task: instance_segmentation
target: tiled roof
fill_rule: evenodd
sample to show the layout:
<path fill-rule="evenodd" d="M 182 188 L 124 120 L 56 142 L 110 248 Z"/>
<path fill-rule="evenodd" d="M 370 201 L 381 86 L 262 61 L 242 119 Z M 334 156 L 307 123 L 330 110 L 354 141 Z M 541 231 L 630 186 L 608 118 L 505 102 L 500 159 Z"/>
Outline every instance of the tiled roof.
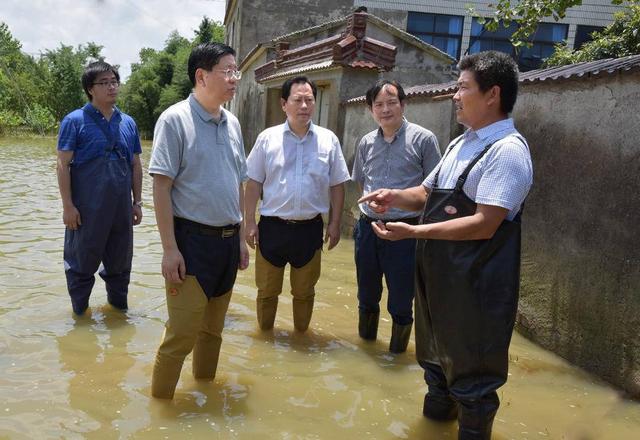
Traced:
<path fill-rule="evenodd" d="M 621 58 L 613 58 L 588 62 L 584 62 L 570 65 L 535 70 L 522 73 L 519 76 L 519 81 L 524 84 L 546 81 L 550 81 L 573 78 L 585 78 L 635 69 L 640 69 L 640 54 Z M 446 83 L 421 85 L 408 88 L 405 90 L 407 97 L 430 96 L 436 96 L 448 94 L 455 92 L 456 88 L 456 81 Z M 346 101 L 347 104 L 365 102 L 365 96 L 360 96 Z"/>
<path fill-rule="evenodd" d="M 296 75 L 309 72 L 327 69 L 334 66 L 334 63 L 332 59 L 313 64 L 304 66 L 297 66 L 291 69 L 278 71 L 272 75 L 262 78 L 261 81 L 262 82 L 268 81 L 291 75 Z"/>
<path fill-rule="evenodd" d="M 623 70 L 625 71 L 640 68 L 640 55 L 633 55 L 627 57 L 606 59 L 569 65 L 536 70 L 526 72 L 520 74 L 520 81 L 525 82 L 533 82 L 575 77 L 596 76 L 605 73 L 609 74 Z"/>

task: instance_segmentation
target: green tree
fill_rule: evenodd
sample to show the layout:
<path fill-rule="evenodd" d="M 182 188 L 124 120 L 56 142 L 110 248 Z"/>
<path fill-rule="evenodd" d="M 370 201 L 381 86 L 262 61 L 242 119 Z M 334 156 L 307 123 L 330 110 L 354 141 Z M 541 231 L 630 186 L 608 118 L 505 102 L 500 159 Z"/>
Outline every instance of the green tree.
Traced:
<path fill-rule="evenodd" d="M 0 111 L 3 115 L 0 119 L 0 125 L 5 127 L 14 128 L 18 125 L 23 125 L 30 108 L 36 103 L 40 103 L 43 107 L 47 107 L 46 90 L 47 69 L 43 64 L 32 57 L 21 52 L 21 43 L 13 37 L 7 25 L 0 22 Z M 0 131 L 4 131 L 1 126 Z"/>
<path fill-rule="evenodd" d="M 171 105 L 187 97 L 191 91 L 192 85 L 188 77 L 187 66 L 190 53 L 194 46 L 201 43 L 213 41 L 222 42 L 224 38 L 224 26 L 204 16 L 195 33 L 194 39 L 190 41 L 180 36 L 177 31 L 172 31 L 165 42 L 165 48 L 159 51 L 148 48 L 141 49 L 139 56 L 140 61 L 131 65 L 132 73 L 121 91 L 120 102 L 122 109 L 135 119 L 141 132 L 146 135 L 150 135 L 157 119 L 162 112 Z"/>
<path fill-rule="evenodd" d="M 550 17 L 557 21 L 565 17 L 567 9 L 574 6 L 582 5 L 582 0 L 497 0 L 489 6 L 495 10 L 491 17 L 481 17 L 482 22 L 487 29 L 492 32 L 498 29 L 501 23 L 506 27 L 510 26 L 511 22 L 517 22 L 518 28 L 511 38 L 512 44 L 516 47 L 528 44 L 527 39 L 536 31 L 538 24 L 542 19 Z M 612 4 L 619 5 L 623 4 L 625 0 L 611 0 Z M 473 7 L 468 8 L 472 14 L 478 16 Z M 627 0 L 627 3 L 637 3 L 639 0 Z"/>
<path fill-rule="evenodd" d="M 194 43 L 195 45 L 203 43 L 212 42 L 224 42 L 224 33 L 225 29 L 223 25 L 219 22 L 212 21 L 206 16 L 204 16 L 197 30 L 194 31 L 195 35 Z"/>
<path fill-rule="evenodd" d="M 81 106 L 87 101 L 81 83 L 81 77 L 87 63 L 101 59 L 100 54 L 102 47 L 92 43 L 85 45 L 80 45 L 75 49 L 71 46 L 60 45 L 58 49 L 46 51 L 42 57 L 48 68 L 47 86 L 51 112 L 59 121 L 69 112 Z"/>
<path fill-rule="evenodd" d="M 545 62 L 545 67 L 557 66 L 609 58 L 617 58 L 636 54 L 640 54 L 640 5 L 630 5 L 623 11 L 614 14 L 614 22 L 603 30 L 592 35 L 593 39 L 578 50 L 571 50 L 565 45 L 557 45 L 555 51 Z"/>

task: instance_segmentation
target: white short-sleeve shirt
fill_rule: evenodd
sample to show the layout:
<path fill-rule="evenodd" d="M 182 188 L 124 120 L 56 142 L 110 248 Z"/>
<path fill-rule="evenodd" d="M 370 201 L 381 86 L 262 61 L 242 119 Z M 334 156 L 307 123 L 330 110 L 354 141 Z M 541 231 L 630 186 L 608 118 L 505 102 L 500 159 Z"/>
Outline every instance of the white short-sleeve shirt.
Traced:
<path fill-rule="evenodd" d="M 343 183 L 350 178 L 339 142 L 334 133 L 329 130 L 310 123 L 309 130 L 303 138 L 299 138 L 291 131 L 287 122 L 283 124 L 268 128 L 259 135 L 247 159 L 248 178 L 263 184 L 263 198 L 260 210 L 261 215 L 279 217 L 292 220 L 310 219 L 320 214 L 328 214 L 330 206 L 330 187 Z"/>

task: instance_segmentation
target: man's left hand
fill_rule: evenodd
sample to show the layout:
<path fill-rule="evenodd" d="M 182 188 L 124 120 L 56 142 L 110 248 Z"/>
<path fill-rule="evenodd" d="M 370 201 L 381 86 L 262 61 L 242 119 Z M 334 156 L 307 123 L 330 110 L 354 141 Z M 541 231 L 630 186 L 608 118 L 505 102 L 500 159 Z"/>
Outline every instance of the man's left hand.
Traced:
<path fill-rule="evenodd" d="M 327 250 L 330 250 L 336 246 L 340 240 L 340 224 L 329 223 L 327 227 L 326 234 L 325 233 L 324 243 L 328 243 Z"/>
<path fill-rule="evenodd" d="M 414 226 L 408 224 L 403 222 L 392 222 L 384 223 L 380 221 L 378 222 L 372 222 L 372 228 L 375 234 L 379 237 L 386 240 L 395 241 L 410 238 L 414 238 Z"/>
<path fill-rule="evenodd" d="M 139 225 L 141 222 L 143 216 L 141 207 L 136 205 L 133 205 L 132 209 L 133 217 L 133 225 Z"/>
<path fill-rule="evenodd" d="M 244 270 L 248 268 L 249 264 L 249 253 L 247 245 L 245 241 L 241 239 L 240 242 L 240 258 L 239 262 L 238 267 L 240 270 Z"/>

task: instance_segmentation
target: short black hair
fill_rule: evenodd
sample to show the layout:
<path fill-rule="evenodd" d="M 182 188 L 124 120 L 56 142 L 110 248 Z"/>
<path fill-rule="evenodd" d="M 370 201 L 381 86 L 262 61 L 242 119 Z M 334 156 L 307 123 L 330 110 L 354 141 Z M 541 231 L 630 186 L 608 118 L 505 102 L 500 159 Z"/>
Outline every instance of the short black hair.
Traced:
<path fill-rule="evenodd" d="M 305 76 L 298 76 L 288 79 L 283 83 L 281 91 L 281 98 L 286 101 L 290 95 L 291 89 L 294 84 L 308 84 L 311 86 L 314 98 L 314 100 L 317 96 L 317 88 L 314 82 L 309 79 Z"/>
<path fill-rule="evenodd" d="M 81 78 L 82 86 L 87 97 L 92 102 L 92 97 L 90 93 L 89 94 L 89 89 L 92 88 L 97 76 L 103 73 L 112 72 L 115 76 L 117 81 L 120 82 L 120 77 L 117 68 L 103 61 L 98 61 L 88 64 L 85 68 L 83 74 Z"/>
<path fill-rule="evenodd" d="M 481 91 L 485 92 L 495 85 L 500 87 L 501 110 L 506 114 L 511 113 L 516 102 L 518 90 L 518 66 L 512 57 L 505 53 L 496 51 L 485 51 L 463 57 L 458 64 L 460 71 L 468 71 L 473 72 L 475 80 L 478 84 Z"/>
<path fill-rule="evenodd" d="M 188 62 L 188 76 L 193 86 L 195 86 L 195 73 L 198 68 L 209 71 L 217 64 L 221 58 L 227 55 L 236 55 L 235 49 L 222 43 L 210 42 L 200 44 L 193 48 L 190 54 Z"/>
<path fill-rule="evenodd" d="M 400 83 L 394 80 L 385 80 L 387 79 L 378 81 L 378 82 L 366 92 L 366 101 L 369 108 L 372 108 L 374 102 L 378 95 L 386 85 L 390 85 L 394 86 L 397 90 L 398 94 L 398 98 L 401 103 L 406 99 L 406 95 Z"/>

